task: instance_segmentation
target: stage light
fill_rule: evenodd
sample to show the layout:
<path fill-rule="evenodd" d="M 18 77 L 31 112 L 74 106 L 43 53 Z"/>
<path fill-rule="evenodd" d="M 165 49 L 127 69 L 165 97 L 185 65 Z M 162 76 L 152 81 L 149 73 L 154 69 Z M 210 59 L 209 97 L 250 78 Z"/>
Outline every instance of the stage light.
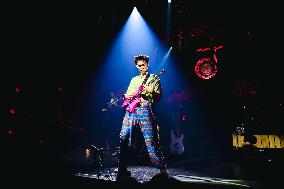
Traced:
<path fill-rule="evenodd" d="M 12 115 L 16 114 L 16 112 L 15 108 L 11 107 L 9 110 L 10 114 L 14 114 Z"/>
<path fill-rule="evenodd" d="M 139 13 L 137 8 L 135 7 L 134 7 L 131 14 L 133 16 L 133 20 L 139 20 L 140 18 L 140 13 Z"/>
<path fill-rule="evenodd" d="M 85 159 L 88 160 L 91 158 L 91 150 L 87 148 L 85 150 Z"/>
<path fill-rule="evenodd" d="M 16 93 L 20 93 L 21 92 L 21 88 L 20 87 L 16 87 L 15 89 Z"/>
<path fill-rule="evenodd" d="M 8 129 L 7 134 L 9 136 L 13 136 L 14 134 L 14 133 L 13 129 Z"/>

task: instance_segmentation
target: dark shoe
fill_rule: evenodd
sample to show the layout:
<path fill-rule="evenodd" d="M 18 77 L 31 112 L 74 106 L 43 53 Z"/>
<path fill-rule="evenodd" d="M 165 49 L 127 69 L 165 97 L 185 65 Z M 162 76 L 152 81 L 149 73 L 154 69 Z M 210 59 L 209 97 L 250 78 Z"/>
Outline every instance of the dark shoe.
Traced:
<path fill-rule="evenodd" d="M 159 174 L 156 175 L 151 178 L 153 179 L 150 179 L 150 182 L 153 183 L 164 183 L 168 182 L 170 178 L 168 173 L 166 169 L 161 169 Z"/>
<path fill-rule="evenodd" d="M 116 180 L 117 178 L 117 180 L 131 178 L 131 172 L 129 171 L 119 171 L 118 169 L 117 176 Z"/>
<path fill-rule="evenodd" d="M 160 174 L 163 178 L 164 177 L 168 178 L 169 176 L 169 175 L 166 169 L 162 169 L 160 170 Z"/>
<path fill-rule="evenodd" d="M 115 168 L 114 171 L 116 173 L 118 173 L 118 168 Z"/>

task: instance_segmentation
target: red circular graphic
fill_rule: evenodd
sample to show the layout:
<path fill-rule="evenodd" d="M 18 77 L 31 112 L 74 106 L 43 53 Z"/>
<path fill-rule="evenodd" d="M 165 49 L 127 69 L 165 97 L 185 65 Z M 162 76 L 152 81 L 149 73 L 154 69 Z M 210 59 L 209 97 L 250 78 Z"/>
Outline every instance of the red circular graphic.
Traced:
<path fill-rule="evenodd" d="M 194 68 L 195 72 L 197 75 L 199 77 L 203 79 L 209 79 L 215 76 L 217 72 L 217 67 L 216 63 L 215 63 L 209 58 L 202 58 L 197 61 Z"/>

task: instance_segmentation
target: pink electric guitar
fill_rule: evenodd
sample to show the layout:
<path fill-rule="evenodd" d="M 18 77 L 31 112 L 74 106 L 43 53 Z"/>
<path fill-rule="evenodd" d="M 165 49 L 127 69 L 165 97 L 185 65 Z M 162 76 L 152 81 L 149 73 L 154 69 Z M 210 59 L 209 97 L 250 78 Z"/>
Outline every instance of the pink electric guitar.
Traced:
<path fill-rule="evenodd" d="M 130 99 L 125 99 L 122 104 L 121 107 L 126 107 L 126 111 L 131 112 L 133 112 L 138 105 L 139 105 L 140 101 L 140 95 L 143 90 L 143 84 L 141 84 L 135 92 L 135 95 Z M 150 81 L 148 84 L 148 85 L 155 81 L 159 76 L 165 72 L 165 71 L 166 70 L 162 69 L 159 74 L 155 75 L 155 77 L 151 80 Z"/>

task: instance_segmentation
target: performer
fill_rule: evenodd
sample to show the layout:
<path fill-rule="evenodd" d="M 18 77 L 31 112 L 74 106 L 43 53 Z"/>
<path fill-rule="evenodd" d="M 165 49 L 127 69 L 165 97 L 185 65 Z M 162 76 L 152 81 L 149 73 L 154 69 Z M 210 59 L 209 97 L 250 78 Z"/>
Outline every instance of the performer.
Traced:
<path fill-rule="evenodd" d="M 154 167 L 158 168 L 160 170 L 160 174 L 167 177 L 169 176 L 166 167 L 165 159 L 163 156 L 161 148 L 161 144 L 159 136 L 159 128 L 156 120 L 153 114 L 153 105 L 160 100 L 162 93 L 161 83 L 157 75 L 149 74 L 148 70 L 149 66 L 149 56 L 145 55 L 139 55 L 134 57 L 134 62 L 140 74 L 132 78 L 127 90 L 124 96 L 126 100 L 132 99 L 137 96 L 137 90 L 139 86 L 143 85 L 143 89 L 138 96 L 139 100 L 138 104 L 133 111 L 126 111 L 125 115 L 123 119 L 122 127 L 120 133 L 120 145 L 119 164 L 118 168 L 117 179 L 131 176 L 131 172 L 127 170 L 127 166 L 130 155 L 130 148 L 133 141 L 131 136 L 134 128 L 140 128 L 145 140 L 145 142 L 150 159 Z"/>

